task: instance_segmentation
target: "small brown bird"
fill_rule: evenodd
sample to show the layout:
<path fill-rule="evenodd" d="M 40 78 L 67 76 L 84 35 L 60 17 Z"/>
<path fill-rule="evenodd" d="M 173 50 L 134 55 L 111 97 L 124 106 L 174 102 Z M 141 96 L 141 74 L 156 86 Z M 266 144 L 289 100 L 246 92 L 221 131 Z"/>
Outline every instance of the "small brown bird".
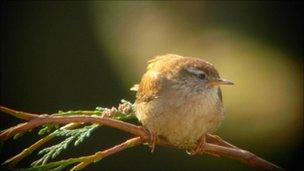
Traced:
<path fill-rule="evenodd" d="M 199 58 L 184 57 L 172 54 L 166 54 L 168 55 L 158 56 L 148 62 L 147 71 L 143 76 L 139 85 L 135 85 L 131 90 L 137 91 L 135 106 L 136 116 L 143 125 L 151 134 L 152 151 L 153 151 L 158 138 L 163 138 L 176 147 L 187 149 L 192 155 L 202 150 L 205 142 L 205 135 L 216 130 L 221 123 L 224 117 L 224 110 L 220 85 L 229 85 L 234 84 L 230 81 L 221 79 L 218 72 L 213 65 Z"/>

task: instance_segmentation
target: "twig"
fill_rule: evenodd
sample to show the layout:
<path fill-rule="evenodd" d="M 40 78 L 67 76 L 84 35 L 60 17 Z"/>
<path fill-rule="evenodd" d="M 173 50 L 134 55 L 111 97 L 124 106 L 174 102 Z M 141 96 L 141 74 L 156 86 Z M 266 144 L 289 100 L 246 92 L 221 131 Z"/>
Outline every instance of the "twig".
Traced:
<path fill-rule="evenodd" d="M 284 169 L 278 166 L 259 157 L 250 152 L 246 151 L 239 148 L 229 148 L 221 146 L 208 143 L 206 143 L 204 147 L 204 151 L 209 152 L 213 154 L 217 154 L 217 155 L 234 159 L 238 161 L 254 168 L 265 170 L 284 170 Z"/>
<path fill-rule="evenodd" d="M 83 159 L 83 161 L 71 169 L 70 171 L 80 170 L 87 166 L 88 165 L 94 162 L 101 160 L 101 159 L 113 154 L 114 154 L 123 150 L 129 148 L 139 145 L 143 143 L 143 139 L 141 137 L 137 137 L 128 140 L 124 142 L 109 149 L 103 151 L 97 152 L 93 155 L 87 156 Z"/>
<path fill-rule="evenodd" d="M 128 132 L 132 134 L 137 135 L 146 139 L 147 139 L 148 135 L 145 130 L 142 127 L 132 124 L 113 119 L 101 117 L 102 116 L 88 116 L 84 115 L 76 116 L 59 116 L 43 115 L 39 117 L 31 120 L 25 123 L 19 124 L 16 126 L 9 128 L 5 130 L 0 133 L 0 140 L 5 140 L 9 138 L 18 133 L 22 133 L 26 131 L 37 127 L 48 123 L 56 123 L 65 124 L 75 122 L 92 123 L 96 123 L 101 124 Z"/>
<path fill-rule="evenodd" d="M 23 119 L 24 120 L 28 120 L 26 121 L 39 117 L 39 116 L 40 115 L 31 113 L 19 111 L 12 109 L 2 106 L 0 106 L 0 111 L 5 112 L 3 113 L 9 114 L 17 118 Z"/>
<path fill-rule="evenodd" d="M 73 122 L 92 123 L 96 123 L 101 124 L 118 129 L 128 132 L 137 136 L 141 137 L 141 142 L 133 140 L 139 144 L 149 141 L 149 134 L 143 127 L 134 125 L 129 123 L 107 118 L 96 116 L 59 116 L 43 115 L 36 118 L 32 119 L 25 123 L 20 124 L 14 127 L 12 127 L 1 132 L 0 137 L 1 140 L 5 140 L 14 135 L 45 124 L 48 123 L 58 123 L 65 124 Z M 211 135 L 207 135 L 207 142 L 204 146 L 202 153 L 213 154 L 217 156 L 222 156 L 234 159 L 245 164 L 254 168 L 266 170 L 283 170 L 283 169 L 245 150 L 243 150 L 223 140 L 217 136 Z M 81 168 L 84 167 L 92 161 L 91 159 L 97 159 L 93 157 L 88 160 L 87 158 L 88 162 L 82 162 L 82 160 L 71 159 L 71 162 L 75 163 L 76 162 L 81 161 L 81 163 L 75 167 Z M 110 149 L 109 154 L 112 154 L 124 149 L 127 144 L 121 143 L 123 144 L 114 147 Z M 160 145 L 169 146 L 173 146 L 162 140 L 157 143 Z M 97 153 L 93 155 L 101 156 L 105 154 L 101 152 L 97 152 Z M 17 115 L 11 114 L 15 117 Z M 2 110 L 3 106 L 0 109 Z"/>

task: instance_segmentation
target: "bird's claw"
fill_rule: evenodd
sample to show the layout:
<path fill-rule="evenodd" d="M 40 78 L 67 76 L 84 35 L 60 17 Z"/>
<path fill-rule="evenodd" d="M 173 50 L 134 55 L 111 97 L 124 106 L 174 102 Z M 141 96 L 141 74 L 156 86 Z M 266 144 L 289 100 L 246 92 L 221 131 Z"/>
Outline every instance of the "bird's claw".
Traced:
<path fill-rule="evenodd" d="M 191 155 L 195 155 L 201 153 L 203 153 L 206 140 L 205 135 L 203 135 L 203 137 L 202 135 L 198 141 L 197 140 L 197 145 L 194 149 L 188 150 L 186 150 L 187 154 Z"/>
<path fill-rule="evenodd" d="M 151 153 L 153 153 L 156 145 L 157 143 L 158 137 L 157 139 L 157 134 L 154 132 L 149 131 L 149 136 L 150 134 L 149 141 L 149 146 L 151 149 Z"/>

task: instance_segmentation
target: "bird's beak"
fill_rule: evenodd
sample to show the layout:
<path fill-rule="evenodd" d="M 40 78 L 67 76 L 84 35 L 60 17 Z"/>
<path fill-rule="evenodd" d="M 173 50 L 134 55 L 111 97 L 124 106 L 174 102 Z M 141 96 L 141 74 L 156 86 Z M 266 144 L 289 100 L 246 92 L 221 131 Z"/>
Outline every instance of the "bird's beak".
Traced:
<path fill-rule="evenodd" d="M 218 79 L 208 81 L 207 85 L 208 87 L 212 86 L 223 85 L 234 85 L 234 83 L 230 81 L 225 79 L 220 78 Z"/>

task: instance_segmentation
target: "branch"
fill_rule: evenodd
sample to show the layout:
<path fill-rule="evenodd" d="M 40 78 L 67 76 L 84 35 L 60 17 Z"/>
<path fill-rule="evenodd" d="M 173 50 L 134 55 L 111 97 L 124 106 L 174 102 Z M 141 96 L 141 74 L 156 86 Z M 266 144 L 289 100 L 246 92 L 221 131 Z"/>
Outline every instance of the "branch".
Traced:
<path fill-rule="evenodd" d="M 26 131 L 40 126 L 49 123 L 53 123 L 66 124 L 74 122 L 87 123 L 94 123 L 101 124 L 114 128 L 119 129 L 132 134 L 137 135 L 146 139 L 148 138 L 148 134 L 147 134 L 146 130 L 139 126 L 125 122 L 109 118 L 105 118 L 101 116 L 88 116 L 84 115 L 68 116 L 58 116 L 46 115 L 42 115 L 37 118 L 31 120 L 25 123 L 19 124 L 13 127 L 9 128 L 5 130 L 0 133 L 0 140 L 4 141 L 18 133 L 22 133 Z"/>
<path fill-rule="evenodd" d="M 129 148 L 139 145 L 140 145 L 143 143 L 143 139 L 141 137 L 137 137 L 128 140 L 124 142 L 109 149 L 102 151 L 98 152 L 93 155 L 88 156 L 84 158 L 81 163 L 80 163 L 71 169 L 70 171 L 80 170 L 82 169 L 88 165 L 94 162 L 101 160 L 101 159 L 113 154 L 114 154 L 123 150 Z"/>
<path fill-rule="evenodd" d="M 40 115 L 35 115 L 29 121 L 7 129 L 1 132 L 0 136 L 0 140 L 5 140 L 18 133 L 21 133 L 26 131 L 48 123 L 53 123 L 66 124 L 74 122 L 79 123 L 94 123 L 101 124 L 127 132 L 128 132 L 137 136 L 141 138 L 131 139 L 119 145 L 109 149 L 102 152 L 98 152 L 83 160 L 82 161 L 83 157 L 75 159 L 74 158 L 67 160 L 69 164 L 70 163 L 81 162 L 72 169 L 80 169 L 84 167 L 92 162 L 98 160 L 101 156 L 101 158 L 120 151 L 126 148 L 131 144 L 134 145 L 138 145 L 149 141 L 149 134 L 143 127 L 113 119 L 107 118 L 100 116 L 88 116 L 84 115 L 66 116 Z M 212 135 L 207 135 L 207 142 L 204 146 L 203 150 L 200 154 L 204 153 L 231 158 L 254 168 L 266 170 L 284 170 L 278 166 L 263 159 L 245 150 L 243 150 L 221 139 L 220 137 Z M 4 112 L 12 115 L 18 117 L 19 115 L 14 114 L 12 111 L 7 108 L 0 106 L 0 110 Z M 160 138 L 158 145 L 175 147 L 169 144 L 164 140 Z M 22 116 L 25 120 L 29 118 L 23 116 L 33 116 L 25 112 L 22 112 Z M 53 164 L 54 162 L 47 164 L 48 165 Z"/>
<path fill-rule="evenodd" d="M 0 111 L 4 112 L 5 113 L 9 114 L 15 117 L 20 119 L 27 120 L 27 121 L 35 118 L 40 117 L 38 116 L 40 115 L 31 113 L 19 111 L 12 109 L 2 106 L 0 106 Z"/>
<path fill-rule="evenodd" d="M 245 150 L 243 150 L 239 148 L 229 148 L 213 144 L 206 143 L 205 148 L 204 150 L 213 154 L 217 154 L 217 155 L 234 159 L 238 161 L 254 168 L 265 170 L 284 170 L 284 169 L 255 155 L 252 153 Z"/>

